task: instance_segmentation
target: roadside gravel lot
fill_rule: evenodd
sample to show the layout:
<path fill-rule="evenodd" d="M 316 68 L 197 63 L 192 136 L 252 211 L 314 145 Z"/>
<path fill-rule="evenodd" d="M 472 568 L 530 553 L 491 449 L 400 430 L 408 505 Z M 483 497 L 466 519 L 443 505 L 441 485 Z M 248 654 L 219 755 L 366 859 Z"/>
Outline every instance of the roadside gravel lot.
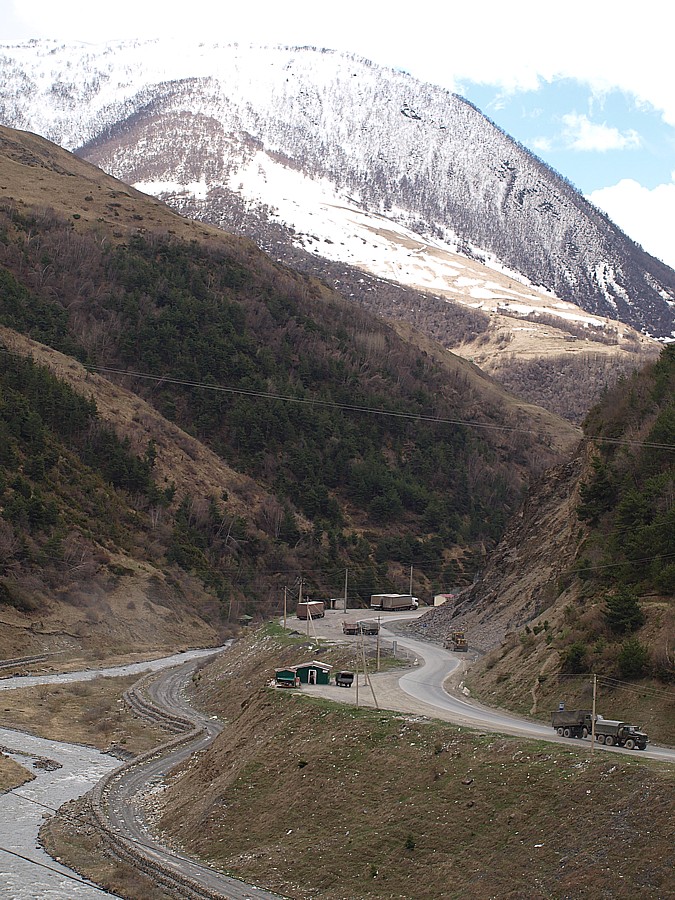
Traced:
<path fill-rule="evenodd" d="M 367 609 L 349 610 L 346 615 L 343 610 L 327 610 L 325 617 L 308 623 L 293 616 L 287 616 L 286 627 L 322 641 L 353 644 L 364 641 L 368 663 L 370 687 L 362 671 L 359 673 L 358 706 L 392 710 L 416 716 L 455 721 L 457 717 L 446 714 L 437 707 L 422 703 L 405 693 L 399 686 L 399 678 L 408 669 L 423 665 L 423 659 L 406 651 L 400 644 L 400 638 L 387 627 L 387 623 L 415 620 L 428 611 L 428 607 L 416 611 L 381 614 Z M 364 636 L 344 635 L 342 628 L 344 621 L 380 621 L 381 629 L 380 639 L 382 648 L 390 654 L 393 640 L 398 644 L 397 656 L 401 661 L 401 665 L 376 673 L 374 656 L 377 643 L 377 636 Z M 338 702 L 356 705 L 357 701 L 356 678 L 352 688 L 344 688 L 333 685 L 303 685 L 301 689 L 304 694 L 321 697 Z M 461 658 L 459 666 L 449 677 L 446 687 L 450 689 L 459 682 L 466 667 L 466 660 Z"/>

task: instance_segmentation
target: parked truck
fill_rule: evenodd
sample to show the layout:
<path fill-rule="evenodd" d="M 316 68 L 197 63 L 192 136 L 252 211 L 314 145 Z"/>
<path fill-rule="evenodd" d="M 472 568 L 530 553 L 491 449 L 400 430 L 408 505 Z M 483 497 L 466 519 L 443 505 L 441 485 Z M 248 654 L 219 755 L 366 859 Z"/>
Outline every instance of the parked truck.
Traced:
<path fill-rule="evenodd" d="M 616 720 L 607 720 L 600 715 L 596 715 L 595 722 L 595 738 L 598 743 L 608 746 L 621 746 L 630 749 L 645 750 L 649 739 L 647 734 L 636 727 L 627 723 Z M 552 726 L 560 736 L 575 738 L 585 738 L 591 735 L 593 728 L 592 712 L 586 709 L 574 710 L 560 709 L 552 713 Z"/>
<path fill-rule="evenodd" d="M 349 688 L 351 687 L 354 681 L 354 673 L 350 671 L 342 671 L 335 674 L 335 684 L 342 687 Z"/>
<path fill-rule="evenodd" d="M 461 630 L 455 630 L 447 637 L 444 643 L 444 648 L 460 652 L 468 652 L 468 642 L 465 635 L 465 632 Z"/>
<path fill-rule="evenodd" d="M 308 618 L 315 619 L 325 617 L 325 606 L 323 601 L 302 601 L 297 604 L 296 614 L 298 619 L 308 620 Z"/>
<path fill-rule="evenodd" d="M 343 621 L 343 634 L 356 635 L 360 634 L 367 635 L 375 635 L 379 633 L 379 623 L 372 621 Z"/>
<path fill-rule="evenodd" d="M 416 609 L 419 605 L 418 599 L 410 594 L 375 594 L 371 596 L 370 608 L 375 609 L 379 609 L 385 611 L 395 611 Z"/>

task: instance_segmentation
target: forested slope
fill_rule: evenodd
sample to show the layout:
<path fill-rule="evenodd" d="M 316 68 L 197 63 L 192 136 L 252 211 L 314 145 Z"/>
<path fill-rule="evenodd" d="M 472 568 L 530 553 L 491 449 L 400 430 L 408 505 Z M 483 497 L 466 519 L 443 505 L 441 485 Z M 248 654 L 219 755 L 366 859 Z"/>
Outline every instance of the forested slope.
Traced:
<path fill-rule="evenodd" d="M 425 616 L 423 634 L 439 638 L 458 625 L 466 627 L 470 645 L 489 652 L 471 674 L 471 685 L 483 698 L 525 711 L 546 710 L 562 696 L 572 703 L 589 703 L 590 673 L 600 677 L 603 714 L 652 723 L 663 742 L 675 740 L 672 686 L 675 676 L 675 345 L 665 346 L 658 361 L 619 383 L 587 417 L 584 443 L 574 458 L 537 481 L 477 581 L 456 603 Z"/>
<path fill-rule="evenodd" d="M 166 427 L 139 437 L 138 425 L 149 415 L 140 409 L 112 422 L 122 446 L 135 451 L 139 475 L 163 472 L 159 486 L 115 485 L 134 499 L 137 515 L 159 538 L 156 560 L 195 576 L 229 617 L 234 609 L 258 614 L 278 602 L 284 585 L 294 585 L 302 572 L 307 593 L 340 594 L 347 567 L 354 601 L 366 601 L 371 591 L 401 587 L 413 565 L 417 591 L 428 592 L 452 580 L 470 579 L 480 556 L 497 540 L 527 481 L 576 441 L 576 430 L 549 413 L 517 401 L 468 363 L 394 329 L 353 306 L 319 282 L 273 262 L 250 243 L 189 222 L 36 137 L 5 131 L 0 170 L 9 186 L 0 214 L 0 324 L 71 356 L 165 416 Z M 181 470 L 185 456 L 198 457 L 197 444 L 229 466 L 233 489 L 220 479 L 193 492 L 185 478 L 172 478 L 166 460 Z M 188 450 L 164 443 L 170 421 L 194 441 Z M 34 348 L 41 360 L 55 368 L 56 355 Z M 46 202 L 34 202 L 36 189 Z"/>

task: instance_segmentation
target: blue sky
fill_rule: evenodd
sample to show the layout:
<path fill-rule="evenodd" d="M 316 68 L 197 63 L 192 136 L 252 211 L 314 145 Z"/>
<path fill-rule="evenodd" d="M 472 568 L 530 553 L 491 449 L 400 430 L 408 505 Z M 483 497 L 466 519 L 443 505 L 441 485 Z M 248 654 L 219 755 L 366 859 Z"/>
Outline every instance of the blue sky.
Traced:
<path fill-rule="evenodd" d="M 254 0 L 245 4 L 210 0 L 143 0 L 116 0 L 114 5 L 98 5 L 86 0 L 0 0 L 0 42 L 42 37 L 93 42 L 178 35 L 210 42 L 309 45 L 353 52 L 383 65 L 404 69 L 414 76 L 459 92 L 481 109 L 488 117 L 570 181 L 648 251 L 675 267 L 675 82 L 669 7 L 660 0 L 641 0 L 639 6 L 627 0 L 571 0 L 556 6 L 542 6 L 540 0 L 471 0 L 429 0 L 425 5 L 393 5 L 390 0 L 341 0 L 340 4 L 322 4 L 312 0 Z"/>
<path fill-rule="evenodd" d="M 630 95 L 615 89 L 595 98 L 587 85 L 570 78 L 562 78 L 549 83 L 542 83 L 538 89 L 508 93 L 495 86 L 478 84 L 467 80 L 458 85 L 459 91 L 502 128 L 560 172 L 584 193 L 614 184 L 622 178 L 634 178 L 650 190 L 670 179 L 675 162 L 675 130 L 665 124 L 661 114 L 650 105 L 637 103 Z"/>

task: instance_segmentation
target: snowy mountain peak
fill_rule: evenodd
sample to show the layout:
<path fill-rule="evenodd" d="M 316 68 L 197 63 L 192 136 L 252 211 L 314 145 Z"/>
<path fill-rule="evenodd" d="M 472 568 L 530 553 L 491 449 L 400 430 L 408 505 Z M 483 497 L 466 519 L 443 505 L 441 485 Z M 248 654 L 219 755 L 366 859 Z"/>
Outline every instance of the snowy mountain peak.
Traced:
<path fill-rule="evenodd" d="M 208 220 L 232 227 L 234 219 L 269 218 L 271 223 L 293 229 L 294 240 L 313 252 L 351 262 L 385 277 L 403 280 L 400 248 L 408 245 L 408 260 L 427 289 L 451 295 L 467 276 L 448 254 L 460 252 L 516 274 L 526 291 L 580 307 L 591 316 L 617 318 L 655 336 L 668 337 L 675 331 L 675 272 L 640 249 L 567 183 L 459 96 L 348 54 L 305 47 L 251 47 L 179 43 L 140 40 L 98 46 L 33 40 L 24 44 L 0 45 L 3 81 L 0 91 L 0 122 L 10 126 L 35 131 L 76 152 L 129 183 L 141 185 L 181 208 L 187 199 Z M 382 250 L 389 230 L 395 233 L 396 254 Z M 338 237 L 353 232 L 355 241 Z"/>

